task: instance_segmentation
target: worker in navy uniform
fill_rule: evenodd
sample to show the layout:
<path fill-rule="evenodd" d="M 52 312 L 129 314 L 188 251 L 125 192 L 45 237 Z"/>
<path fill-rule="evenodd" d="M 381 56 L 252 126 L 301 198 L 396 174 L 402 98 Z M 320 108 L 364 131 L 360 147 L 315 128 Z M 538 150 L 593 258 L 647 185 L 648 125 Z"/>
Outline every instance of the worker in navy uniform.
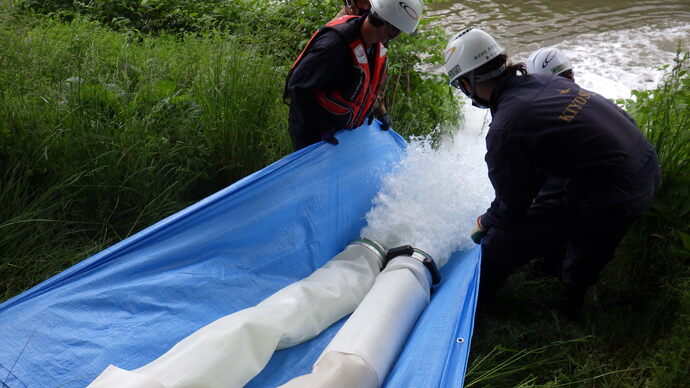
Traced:
<path fill-rule="evenodd" d="M 527 60 L 526 65 L 527 72 L 530 74 L 540 73 L 545 74 L 552 74 L 561 76 L 571 80 L 575 81 L 573 68 L 570 60 L 564 52 L 554 47 L 543 47 L 531 53 Z"/>
<path fill-rule="evenodd" d="M 575 82 L 573 66 L 567 55 L 562 51 L 553 47 L 545 47 L 532 52 L 529 56 L 526 62 L 527 74 L 533 74 L 538 73 L 561 76 Z M 555 247 L 554 251 L 544 253 L 543 257 L 538 258 L 537 263 L 537 267 L 542 274 L 561 278 L 562 274 L 563 263 L 566 257 L 566 251 L 565 246 L 561 245 Z M 545 200 L 563 195 L 567 179 L 563 178 L 550 177 L 544 183 L 534 200 L 536 202 L 541 202 Z"/>
<path fill-rule="evenodd" d="M 596 93 L 584 89 L 571 80 L 555 75 L 527 74 L 524 63 L 510 64 L 502 48 L 489 34 L 479 29 L 469 28 L 453 36 L 445 51 L 445 66 L 452 85 L 462 90 L 476 106 L 490 109 L 492 117 L 486 140 L 487 152 L 485 158 L 496 196 L 486 213 L 478 217 L 472 235 L 474 241 L 483 244 L 479 298 L 482 306 L 490 303 L 511 273 L 532 259 L 553 251 L 559 245 L 566 246 L 566 259 L 563 266 L 564 289 L 557 306 L 570 317 L 576 317 L 589 288 L 596 283 L 600 271 L 613 257 L 616 248 L 634 220 L 645 212 L 660 184 L 660 170 L 656 152 L 629 116 L 612 102 Z M 562 195 L 536 202 L 535 198 L 548 178 L 567 179 Z"/>
<path fill-rule="evenodd" d="M 554 47 L 545 47 L 534 51 L 529 56 L 526 62 L 526 69 L 528 74 L 535 74 L 537 73 L 560 76 L 575 82 L 574 70 L 571 62 L 567 55 L 561 50 Z M 553 252 L 547 253 L 538 261 L 538 267 L 545 275 L 553 275 L 557 277 L 562 277 L 563 263 L 566 258 L 566 247 L 561 245 L 556 247 Z M 563 195 L 567 182 L 566 178 L 549 177 L 543 185 L 539 193 L 535 198 L 534 202 L 540 202 Z M 621 111 L 624 115 L 628 114 L 621 109 Z M 617 110 L 620 108 L 616 105 Z"/>
<path fill-rule="evenodd" d="M 530 54 L 526 63 L 526 69 L 528 74 L 535 74 L 537 73 L 557 75 L 575 81 L 573 68 L 570 60 L 561 50 L 551 47 L 546 47 L 537 50 Z M 537 203 L 553 197 L 562 195 L 567 180 L 563 178 L 558 178 L 552 177 L 546 181 L 535 199 Z"/>
<path fill-rule="evenodd" d="M 299 149 L 322 140 L 337 144 L 334 134 L 341 129 L 353 129 L 359 127 L 372 113 L 372 109 L 386 77 L 387 61 L 385 44 L 399 35 L 401 31 L 412 33 L 417 28 L 423 7 L 421 0 L 371 0 L 371 11 L 364 16 L 346 15 L 335 18 L 314 34 L 294 64 L 286 79 L 284 95 L 290 106 L 288 122 L 294 150 Z"/>

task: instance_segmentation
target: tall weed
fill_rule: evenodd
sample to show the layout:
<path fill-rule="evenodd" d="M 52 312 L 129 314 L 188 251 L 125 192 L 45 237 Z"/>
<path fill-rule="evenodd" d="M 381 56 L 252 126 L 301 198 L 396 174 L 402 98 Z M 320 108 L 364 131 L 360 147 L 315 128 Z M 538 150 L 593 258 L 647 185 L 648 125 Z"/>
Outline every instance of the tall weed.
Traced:
<path fill-rule="evenodd" d="M 0 27 L 0 183 L 3 207 L 0 216 L 0 254 L 4 288 L 16 293 L 74 262 L 45 266 L 40 278 L 26 276 L 26 263 L 41 261 L 66 247 L 87 248 L 115 242 L 262 167 L 291 151 L 286 128 L 286 107 L 281 102 L 281 79 L 269 56 L 264 55 L 226 35 L 132 37 L 92 24 L 78 17 L 66 24 L 50 18 Z"/>
<path fill-rule="evenodd" d="M 200 2 L 188 0 L 165 1 L 159 0 L 142 2 L 135 0 L 92 0 L 75 2 L 58 0 L 24 0 L 25 7 L 37 12 L 60 15 L 64 19 L 70 19 L 77 15 L 129 33 L 159 34 L 164 33 L 183 35 L 191 33 L 202 34 L 212 31 L 222 31 L 231 35 L 240 43 L 256 47 L 263 53 L 269 53 L 279 74 L 278 78 L 283 80 L 294 61 L 314 32 L 335 16 L 344 5 L 341 0 L 317 1 L 295 0 L 272 1 L 266 0 L 243 0 L 225 1 L 215 0 Z M 393 119 L 395 130 L 404 136 L 431 134 L 438 126 L 448 127 L 458 122 L 460 115 L 460 101 L 453 96 L 444 77 L 421 69 L 442 65 L 441 53 L 448 38 L 440 27 L 433 26 L 434 17 L 425 16 L 421 21 L 419 32 L 414 38 L 404 33 L 390 44 L 388 53 L 390 58 L 389 79 L 385 92 L 385 103 Z"/>
<path fill-rule="evenodd" d="M 659 368 L 655 369 L 652 378 L 656 386 L 680 386 L 690 378 L 690 297 L 690 80 L 690 57 L 688 53 L 678 52 L 673 64 L 667 67 L 665 76 L 659 87 L 654 90 L 633 92 L 634 99 L 625 101 L 626 107 L 655 148 L 659 157 L 662 170 L 662 185 L 649 211 L 634 227 L 625 240 L 617 264 L 608 272 L 609 282 L 620 292 L 634 295 L 635 303 L 655 313 L 645 315 L 647 332 L 658 339 L 658 343 L 654 343 L 650 350 L 656 352 L 653 359 Z"/>

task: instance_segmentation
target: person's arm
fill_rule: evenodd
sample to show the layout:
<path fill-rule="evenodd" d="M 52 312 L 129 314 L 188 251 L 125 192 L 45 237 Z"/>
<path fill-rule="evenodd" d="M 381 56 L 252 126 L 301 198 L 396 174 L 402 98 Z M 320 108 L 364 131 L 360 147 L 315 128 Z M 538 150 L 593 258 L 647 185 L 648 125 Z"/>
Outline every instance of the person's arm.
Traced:
<path fill-rule="evenodd" d="M 370 118 L 369 124 L 371 124 L 371 117 L 375 117 L 381 121 L 381 130 L 388 130 L 392 125 L 392 120 L 390 116 L 387 112 L 386 108 L 383 101 L 384 99 L 381 90 L 377 96 L 377 97 L 373 107 L 373 112 Z"/>
<path fill-rule="evenodd" d="M 495 198 L 487 212 L 481 218 L 481 223 L 483 228 L 499 227 L 503 228 L 516 226 L 520 223 L 528 210 L 545 179 L 543 174 L 538 173 L 533 161 L 519 139 L 512 137 L 509 131 L 500 128 L 491 130 L 487 136 L 487 153 L 485 158 L 489 172 L 489 176 L 495 191 Z"/>
<path fill-rule="evenodd" d="M 549 177 L 545 177 L 545 181 L 534 200 L 534 203 L 538 203 L 562 196 L 565 192 L 565 187 L 567 182 L 567 178 Z"/>
<path fill-rule="evenodd" d="M 326 112 L 317 102 L 314 92 L 318 90 L 327 90 L 337 88 L 337 83 L 341 80 L 344 67 L 351 62 L 346 44 L 335 32 L 329 31 L 318 37 L 311 49 L 307 52 L 294 70 L 287 86 L 287 90 L 294 118 L 305 131 L 312 131 L 316 133 L 332 135 L 338 128 L 334 128 Z"/>
<path fill-rule="evenodd" d="M 392 125 L 392 120 L 386 109 L 384 101 L 384 94 L 387 86 L 388 78 L 387 72 L 384 72 L 382 82 L 382 86 L 379 90 L 370 115 L 368 123 L 370 125 L 372 122 L 374 117 L 380 120 L 382 124 L 381 125 L 381 130 L 388 130 Z"/>

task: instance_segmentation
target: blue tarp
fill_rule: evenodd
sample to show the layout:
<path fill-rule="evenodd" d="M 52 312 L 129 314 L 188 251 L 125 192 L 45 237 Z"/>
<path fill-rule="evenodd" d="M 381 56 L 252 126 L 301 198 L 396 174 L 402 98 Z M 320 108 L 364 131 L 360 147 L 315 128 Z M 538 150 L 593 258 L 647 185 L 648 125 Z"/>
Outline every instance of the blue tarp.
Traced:
<path fill-rule="evenodd" d="M 110 364 L 131 370 L 153 361 L 183 338 L 220 317 L 254 305 L 290 283 L 302 279 L 340 252 L 352 240 L 358 237 L 382 178 L 404 156 L 405 141 L 393 131 L 380 131 L 376 125 L 338 133 L 339 146 L 319 143 L 298 151 L 232 185 L 89 258 L 0 305 L 0 380 L 6 387 L 82 387 L 87 385 Z M 462 387 L 468 355 L 478 283 L 479 249 L 457 253 L 441 271 L 444 278 L 432 295 L 432 301 L 419 320 L 385 384 L 391 387 L 424 386 Z M 276 386 L 310 371 L 313 363 L 344 321 L 340 321 L 309 342 L 275 353 L 266 368 L 247 385 L 254 387 Z"/>

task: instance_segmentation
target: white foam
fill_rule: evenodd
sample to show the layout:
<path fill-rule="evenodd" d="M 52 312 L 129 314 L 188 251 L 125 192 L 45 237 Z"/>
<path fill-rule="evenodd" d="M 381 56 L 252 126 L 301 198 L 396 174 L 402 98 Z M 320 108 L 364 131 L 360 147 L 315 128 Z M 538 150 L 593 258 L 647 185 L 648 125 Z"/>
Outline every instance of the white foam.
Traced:
<path fill-rule="evenodd" d="M 483 160 L 485 149 L 483 133 L 468 131 L 459 131 L 455 135 L 447 138 L 434 150 L 428 138 L 412 140 L 408 147 L 407 155 L 395 172 L 384 178 L 382 187 L 374 200 L 374 206 L 367 215 L 368 225 L 363 229 L 361 234 L 391 247 L 409 244 L 419 248 L 430 254 L 439 266 L 445 264 L 452 253 L 473 246 L 469 236 L 476 217 L 485 211 L 493 198 L 493 190 L 487 177 L 487 169 Z"/>
<path fill-rule="evenodd" d="M 672 64 L 678 47 L 685 51 L 690 51 L 690 24 L 685 23 L 662 28 L 647 26 L 637 28 L 585 34 L 564 41 L 554 46 L 564 51 L 571 60 L 577 84 L 611 99 L 628 98 L 632 89 L 642 90 L 654 88 L 662 79 L 664 72 L 660 67 Z M 526 58 L 530 53 L 523 53 L 522 57 Z"/>

